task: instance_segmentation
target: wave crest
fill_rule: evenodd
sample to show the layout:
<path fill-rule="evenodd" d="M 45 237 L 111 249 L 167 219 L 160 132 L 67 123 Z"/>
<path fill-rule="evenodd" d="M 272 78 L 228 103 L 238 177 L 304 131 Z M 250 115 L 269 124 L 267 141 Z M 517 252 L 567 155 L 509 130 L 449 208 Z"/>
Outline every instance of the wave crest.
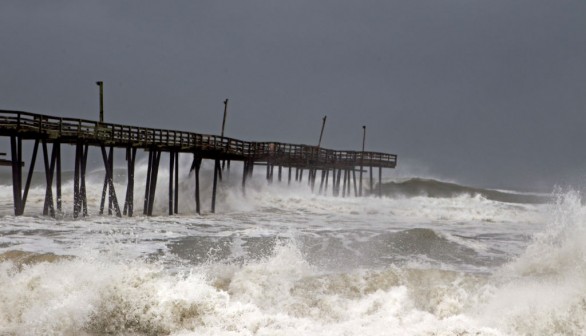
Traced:
<path fill-rule="evenodd" d="M 470 187 L 457 184 L 430 179 L 415 178 L 400 182 L 388 182 L 382 184 L 382 188 L 383 194 L 393 197 L 416 197 L 421 196 L 437 198 L 448 198 L 457 197 L 463 195 L 471 195 L 469 196 L 479 195 L 493 201 L 512 203 L 537 204 L 547 203 L 552 201 L 552 197 L 548 195 L 534 194 L 524 194 L 487 189 Z"/>

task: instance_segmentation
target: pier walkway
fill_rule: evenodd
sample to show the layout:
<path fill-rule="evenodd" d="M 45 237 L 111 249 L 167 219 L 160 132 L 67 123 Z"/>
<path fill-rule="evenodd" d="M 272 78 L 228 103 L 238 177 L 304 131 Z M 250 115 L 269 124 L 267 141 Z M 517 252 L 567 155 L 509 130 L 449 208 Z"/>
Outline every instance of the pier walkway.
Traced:
<path fill-rule="evenodd" d="M 396 168 L 397 155 L 377 152 L 332 150 L 314 146 L 272 142 L 244 141 L 227 137 L 174 130 L 158 129 L 98 122 L 89 120 L 58 117 L 19 111 L 0 110 L 0 136 L 10 137 L 11 160 L 2 160 L 4 164 L 12 167 L 15 216 L 23 214 L 39 145 L 42 149 L 46 180 L 45 215 L 55 215 L 55 206 L 52 195 L 55 183 L 57 211 L 61 211 L 61 144 L 75 145 L 74 202 L 73 216 L 87 215 L 87 203 L 85 185 L 85 175 L 88 147 L 100 147 L 106 172 L 100 210 L 103 214 L 106 198 L 108 194 L 108 212 L 121 216 L 113 182 L 113 148 L 125 148 L 128 167 L 128 182 L 123 213 L 132 217 L 134 198 L 134 167 L 137 149 L 142 149 L 149 152 L 149 156 L 144 205 L 144 215 L 152 215 L 159 163 L 162 152 L 169 152 L 169 214 L 177 213 L 178 195 L 178 153 L 189 153 L 193 155 L 193 163 L 191 169 L 195 171 L 196 190 L 195 195 L 197 212 L 200 213 L 199 174 L 202 160 L 207 159 L 215 162 L 211 212 L 215 212 L 215 203 L 217 183 L 227 162 L 229 170 L 230 161 L 243 161 L 242 187 L 244 192 L 247 178 L 251 176 L 255 165 L 265 165 L 267 180 L 272 181 L 275 166 L 281 181 L 283 167 L 289 169 L 287 182 L 291 183 L 292 169 L 295 169 L 295 181 L 302 181 L 304 169 L 308 172 L 308 184 L 314 189 L 317 173 L 321 172 L 320 192 L 327 189 L 330 172 L 332 176 L 332 190 L 334 195 L 350 195 L 351 177 L 354 182 L 354 195 L 362 195 L 362 175 L 365 166 L 370 168 L 370 192 L 374 192 L 372 168 L 379 168 L 379 187 L 383 168 Z M 33 140 L 34 145 L 27 178 L 23 187 L 22 168 L 24 164 L 22 149 L 22 140 Z M 358 189 L 356 181 L 356 170 L 360 175 Z M 50 153 L 47 144 L 52 144 Z"/>

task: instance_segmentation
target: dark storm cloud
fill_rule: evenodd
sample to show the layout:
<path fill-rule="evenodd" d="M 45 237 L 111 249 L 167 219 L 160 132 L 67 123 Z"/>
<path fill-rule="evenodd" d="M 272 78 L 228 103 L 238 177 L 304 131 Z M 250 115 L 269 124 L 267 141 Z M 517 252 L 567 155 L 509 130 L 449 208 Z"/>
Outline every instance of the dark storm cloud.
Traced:
<path fill-rule="evenodd" d="M 363 123 L 368 126 L 368 149 L 399 153 L 401 163 L 425 166 L 432 174 L 476 185 L 533 187 L 580 180 L 586 167 L 586 156 L 580 152 L 586 125 L 586 1 L 445 0 L 441 1 L 266 1 L 124 1 L 87 1 L 15 2 L 0 5 L 0 64 L 0 105 L 4 108 L 29 110 L 34 112 L 95 118 L 97 113 L 97 79 L 106 81 L 106 120 L 150 126 L 185 129 L 208 133 L 219 133 L 223 98 L 231 98 L 227 134 L 242 139 L 268 140 L 316 144 L 322 115 L 329 115 L 323 145 L 330 148 L 359 149 Z"/>

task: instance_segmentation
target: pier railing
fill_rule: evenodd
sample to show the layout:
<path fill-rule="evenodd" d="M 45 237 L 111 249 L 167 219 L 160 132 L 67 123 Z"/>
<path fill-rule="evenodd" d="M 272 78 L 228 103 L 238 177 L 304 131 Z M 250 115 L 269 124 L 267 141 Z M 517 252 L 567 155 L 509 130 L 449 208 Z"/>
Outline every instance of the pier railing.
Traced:
<path fill-rule="evenodd" d="M 273 142 L 260 142 L 244 141 L 227 137 L 174 130 L 158 129 L 108 123 L 101 123 L 96 121 L 73 118 L 67 118 L 44 115 L 20 111 L 0 110 L 0 135 L 18 134 L 24 137 L 41 137 L 49 141 L 74 144 L 80 141 L 91 144 L 104 144 L 112 146 L 130 146 L 147 149 L 152 148 L 166 149 L 184 152 L 200 152 L 204 155 L 222 155 L 235 160 L 269 161 L 278 164 L 298 166 L 355 166 L 359 165 L 392 168 L 396 167 L 397 159 L 396 154 L 390 154 L 377 152 L 345 151 L 332 150 L 314 146 Z"/>

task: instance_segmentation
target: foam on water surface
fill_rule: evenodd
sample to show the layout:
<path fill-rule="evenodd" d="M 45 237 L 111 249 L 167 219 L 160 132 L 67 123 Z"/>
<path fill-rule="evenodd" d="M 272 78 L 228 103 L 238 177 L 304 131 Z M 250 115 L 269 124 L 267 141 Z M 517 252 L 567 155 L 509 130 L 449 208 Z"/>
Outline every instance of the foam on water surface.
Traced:
<path fill-rule="evenodd" d="M 289 187 L 275 183 L 270 187 L 252 179 L 245 198 L 237 188 L 227 187 L 220 189 L 221 206 L 217 214 L 196 215 L 188 201 L 194 192 L 189 183 L 180 187 L 180 214 L 175 216 L 136 217 L 119 219 L 94 215 L 100 199 L 90 198 L 90 217 L 73 221 L 67 213 L 58 219 L 10 216 L 8 206 L 0 223 L 0 335 L 92 335 L 299 335 L 581 335 L 586 323 L 586 257 L 586 213 L 576 192 L 561 193 L 555 204 L 530 204 L 501 202 L 478 195 L 465 194 L 448 197 L 335 198 L 308 193 L 306 185 Z M 31 190 L 27 214 L 41 209 L 44 190 L 38 186 Z M 157 195 L 156 212 L 163 215 L 166 208 L 165 186 L 161 185 Z M 87 186 L 91 194 L 99 194 L 103 180 L 99 176 Z M 0 186 L 2 204 L 10 204 L 11 187 Z M 70 209 L 72 195 L 65 191 L 63 202 Z M 240 179 L 235 174 L 226 185 Z M 125 191 L 122 185 L 116 185 L 118 193 Z"/>

